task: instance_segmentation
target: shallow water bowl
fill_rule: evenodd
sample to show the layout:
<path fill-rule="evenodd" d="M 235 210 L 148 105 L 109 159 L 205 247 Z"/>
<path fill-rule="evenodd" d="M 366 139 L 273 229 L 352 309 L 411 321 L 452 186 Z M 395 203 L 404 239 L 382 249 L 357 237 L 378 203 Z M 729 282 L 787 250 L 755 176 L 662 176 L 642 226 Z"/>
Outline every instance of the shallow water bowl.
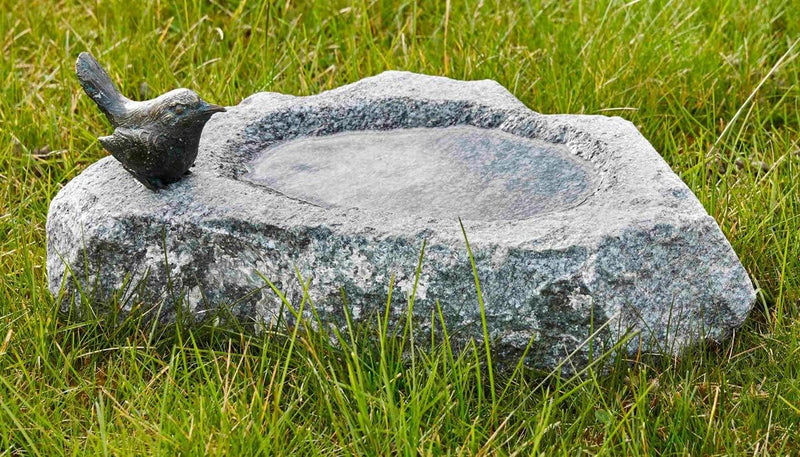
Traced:
<path fill-rule="evenodd" d="M 592 165 L 574 154 L 566 146 L 518 136 L 497 130 L 466 126 L 441 128 L 414 128 L 383 131 L 359 131 L 296 139 L 270 147 L 249 164 L 253 169 L 243 179 L 300 200 L 323 207 L 353 207 L 396 214 L 454 220 L 458 218 L 489 221 L 526 219 L 540 213 L 566 210 L 582 203 L 597 189 L 601 177 Z"/>

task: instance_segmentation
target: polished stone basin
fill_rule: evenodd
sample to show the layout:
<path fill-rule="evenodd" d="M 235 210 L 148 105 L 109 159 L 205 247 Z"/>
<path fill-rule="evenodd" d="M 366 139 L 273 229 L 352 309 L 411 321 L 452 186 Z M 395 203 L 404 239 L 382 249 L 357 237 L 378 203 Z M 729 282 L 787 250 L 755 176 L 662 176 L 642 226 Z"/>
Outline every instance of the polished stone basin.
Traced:
<path fill-rule="evenodd" d="M 565 145 L 521 137 L 494 129 L 485 129 L 472 126 L 458 126 L 445 128 L 415 128 L 384 131 L 357 131 L 291 140 L 267 149 L 250 163 L 251 172 L 242 177 L 248 181 L 272 189 L 290 197 L 325 207 L 348 207 L 441 218 L 460 218 L 485 221 L 525 219 L 537 214 L 571 208 L 583 202 L 597 187 L 599 179 L 591 164 L 576 156 Z"/>

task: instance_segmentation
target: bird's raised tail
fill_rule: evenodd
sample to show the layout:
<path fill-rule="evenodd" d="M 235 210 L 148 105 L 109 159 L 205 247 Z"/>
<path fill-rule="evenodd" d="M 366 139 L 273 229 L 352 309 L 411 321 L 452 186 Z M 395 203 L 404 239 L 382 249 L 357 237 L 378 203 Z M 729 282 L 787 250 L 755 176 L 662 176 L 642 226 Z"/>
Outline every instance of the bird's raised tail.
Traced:
<path fill-rule="evenodd" d="M 119 91 L 107 73 L 92 55 L 87 52 L 81 52 L 78 57 L 75 66 L 78 79 L 85 92 L 90 96 L 113 125 L 117 126 L 117 118 L 125 113 L 125 103 L 127 100 Z"/>

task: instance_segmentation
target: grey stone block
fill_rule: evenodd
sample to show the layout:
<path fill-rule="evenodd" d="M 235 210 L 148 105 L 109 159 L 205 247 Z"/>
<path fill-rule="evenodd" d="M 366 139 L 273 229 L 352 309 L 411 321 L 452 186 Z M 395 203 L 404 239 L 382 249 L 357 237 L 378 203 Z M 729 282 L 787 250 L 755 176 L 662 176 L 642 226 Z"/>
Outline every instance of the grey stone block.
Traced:
<path fill-rule="evenodd" d="M 541 115 L 530 110 L 494 81 L 458 81 L 403 72 L 388 72 L 308 98 L 261 92 L 211 118 L 203 132 L 197 164 L 191 176 L 156 194 L 142 187 L 111 157 L 100 160 L 66 185 L 51 203 L 47 224 L 49 289 L 67 302 L 84 292 L 100 303 L 118 293 L 151 304 L 163 304 L 161 319 L 172 319 L 177 296 L 199 318 L 225 305 L 241 318 L 268 323 L 279 319 L 294 320 L 262 277 L 270 279 L 297 306 L 304 295 L 296 273 L 311 281 L 307 292 L 322 325 L 345 328 L 341 290 L 346 294 L 349 313 L 356 321 L 371 320 L 384 311 L 391 277 L 395 285 L 389 321 L 393 327 L 404 324 L 422 242 L 427 242 L 413 308 L 414 328 L 421 339 L 430 335 L 432 314 L 439 303 L 452 340 L 459 345 L 482 338 L 481 319 L 472 271 L 458 218 L 462 218 L 474 255 L 486 305 L 488 329 L 498 360 L 513 360 L 531 343 L 527 364 L 550 369 L 574 351 L 570 365 L 581 366 L 595 353 L 629 335 L 624 348 L 673 354 L 702 339 L 722 340 L 744 321 L 756 298 L 748 275 L 712 217 L 631 123 L 619 118 L 578 115 Z M 582 344 L 595 332 L 592 344 Z"/>

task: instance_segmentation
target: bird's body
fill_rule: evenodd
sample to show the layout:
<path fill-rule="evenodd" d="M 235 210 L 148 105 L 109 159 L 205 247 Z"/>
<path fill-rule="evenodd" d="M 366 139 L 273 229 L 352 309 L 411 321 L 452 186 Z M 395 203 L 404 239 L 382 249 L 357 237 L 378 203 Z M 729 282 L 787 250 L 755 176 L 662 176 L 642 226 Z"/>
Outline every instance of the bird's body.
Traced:
<path fill-rule="evenodd" d="M 196 158 L 202 129 L 214 113 L 225 111 L 222 107 L 206 103 L 190 89 L 176 89 L 151 100 L 139 102 L 128 99 L 121 94 L 108 75 L 90 54 L 84 52 L 79 55 L 76 65 L 76 72 L 83 89 L 95 102 L 116 130 L 112 135 L 98 138 L 102 145 L 141 183 L 152 190 L 156 190 L 178 180 L 188 173 Z"/>

